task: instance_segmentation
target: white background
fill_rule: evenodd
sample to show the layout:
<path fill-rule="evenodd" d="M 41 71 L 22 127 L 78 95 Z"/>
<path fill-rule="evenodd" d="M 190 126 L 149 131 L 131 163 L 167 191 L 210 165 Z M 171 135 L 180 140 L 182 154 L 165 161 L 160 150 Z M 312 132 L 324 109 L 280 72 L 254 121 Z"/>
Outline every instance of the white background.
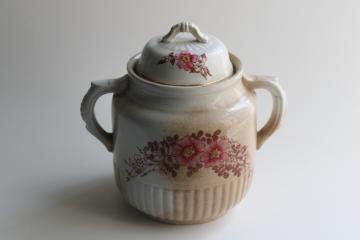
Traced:
<path fill-rule="evenodd" d="M 0 239 L 37 239 L 230 239 L 360 239 L 360 159 L 359 155 L 360 89 L 360 1 L 337 0 L 327 1 L 314 0 L 292 1 L 283 0 L 267 1 L 244 0 L 240 1 L 156 1 L 24 0 L 0 0 L 0 215 Z M 141 49 L 152 36 L 166 33 L 171 25 L 184 20 L 193 21 L 204 31 L 219 37 L 229 49 L 242 59 L 247 73 L 277 75 L 288 97 L 288 111 L 282 127 L 258 152 L 255 176 L 252 187 L 246 198 L 225 217 L 207 224 L 191 226 L 174 226 L 151 221 L 126 205 L 115 187 L 112 174 L 112 157 L 101 144 L 86 131 L 79 112 L 80 102 L 92 80 L 122 76 L 125 72 L 127 60 Z M 96 107 L 99 120 L 110 130 L 110 96 L 105 96 Z M 260 92 L 259 124 L 264 123 L 270 111 L 271 100 L 268 94 Z"/>

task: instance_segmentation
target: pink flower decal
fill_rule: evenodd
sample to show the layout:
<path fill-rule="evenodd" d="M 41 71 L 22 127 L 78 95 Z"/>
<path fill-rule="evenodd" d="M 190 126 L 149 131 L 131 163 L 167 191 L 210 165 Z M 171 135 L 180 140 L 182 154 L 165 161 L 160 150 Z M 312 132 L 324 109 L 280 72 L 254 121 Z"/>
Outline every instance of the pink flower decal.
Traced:
<path fill-rule="evenodd" d="M 200 143 L 201 142 L 197 140 L 188 136 L 179 140 L 179 142 L 175 145 L 176 161 L 181 165 L 194 165 L 194 164 L 199 158 L 202 152 L 201 150 Z"/>
<path fill-rule="evenodd" d="M 172 65 L 176 64 L 177 67 L 187 72 L 194 73 L 199 73 L 205 78 L 209 77 L 207 76 L 212 76 L 209 70 L 205 65 L 207 59 L 206 54 L 204 54 L 198 55 L 190 52 L 184 51 L 179 52 L 181 53 L 176 53 L 172 52 L 168 55 L 161 58 L 158 62 L 158 64 L 163 64 L 168 62 Z"/>
<path fill-rule="evenodd" d="M 219 176 L 227 178 L 231 175 L 239 177 L 243 171 L 249 168 L 248 149 L 246 145 L 241 144 L 236 141 L 225 136 L 220 136 L 221 131 L 217 130 L 212 134 L 201 131 L 180 137 L 177 135 L 165 137 L 162 141 L 152 141 L 142 148 L 138 148 L 138 152 L 124 162 L 129 166 L 126 170 L 127 180 L 128 181 L 135 177 L 144 176 L 152 172 L 156 172 L 173 177 L 177 176 L 180 169 L 185 167 L 187 176 L 190 177 L 201 169 L 211 169 Z"/>
<path fill-rule="evenodd" d="M 231 146 L 231 144 L 225 139 L 220 139 L 222 140 L 215 141 L 208 145 L 208 146 L 205 151 L 204 158 L 205 167 L 206 166 L 211 166 L 216 165 L 218 161 L 225 161 L 229 159 L 228 151 L 230 150 Z"/>

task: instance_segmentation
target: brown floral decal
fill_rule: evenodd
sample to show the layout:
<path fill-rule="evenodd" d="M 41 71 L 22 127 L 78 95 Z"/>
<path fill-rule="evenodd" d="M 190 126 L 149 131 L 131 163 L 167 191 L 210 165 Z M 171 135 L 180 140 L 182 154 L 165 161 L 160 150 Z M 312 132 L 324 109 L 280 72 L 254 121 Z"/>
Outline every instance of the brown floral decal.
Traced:
<path fill-rule="evenodd" d="M 177 135 L 165 137 L 161 142 L 155 141 L 149 142 L 146 146 L 139 148 L 137 153 L 135 153 L 133 157 L 126 160 L 127 167 L 126 172 L 128 181 L 137 176 L 144 176 L 154 171 L 158 171 L 162 174 L 174 177 L 178 175 L 180 168 L 186 168 L 187 176 L 191 176 L 202 168 L 206 168 L 210 169 L 222 177 L 227 178 L 231 175 L 239 177 L 242 171 L 249 167 L 248 156 L 248 150 L 247 146 L 241 144 L 225 136 L 220 136 L 221 131 L 217 130 L 212 134 L 201 131 L 181 137 Z"/>
<path fill-rule="evenodd" d="M 176 64 L 177 67 L 191 73 L 199 73 L 205 78 L 209 77 L 207 76 L 212 76 L 210 73 L 209 69 L 205 66 L 205 63 L 207 59 L 207 57 L 205 53 L 200 55 L 185 51 L 181 51 L 180 53 L 176 53 L 172 52 L 168 55 L 161 58 L 158 62 L 158 64 L 163 64 L 168 62 L 172 65 Z"/>

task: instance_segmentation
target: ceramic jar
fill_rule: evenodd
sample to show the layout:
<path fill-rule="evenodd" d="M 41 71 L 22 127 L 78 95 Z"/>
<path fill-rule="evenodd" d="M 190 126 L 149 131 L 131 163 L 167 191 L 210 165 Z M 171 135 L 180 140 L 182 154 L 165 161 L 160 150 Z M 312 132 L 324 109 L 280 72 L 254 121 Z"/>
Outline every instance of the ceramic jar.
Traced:
<path fill-rule="evenodd" d="M 172 27 L 169 33 L 162 37 L 155 37 L 148 42 L 141 53 L 137 54 L 129 60 L 126 75 L 120 78 L 93 82 L 81 105 L 81 113 L 88 130 L 104 144 L 109 151 L 113 152 L 116 183 L 125 199 L 135 208 L 152 217 L 166 222 L 180 224 L 190 224 L 207 222 L 222 216 L 245 196 L 250 186 L 254 168 L 255 152 L 278 127 L 284 114 L 285 102 L 284 93 L 275 79 L 271 77 L 244 75 L 240 60 L 234 55 L 228 52 L 224 44 L 213 36 L 201 33 L 195 25 L 188 23 L 180 23 Z M 269 121 L 258 132 L 256 124 L 256 96 L 254 90 L 261 88 L 268 90 L 273 96 L 273 109 Z M 113 93 L 112 105 L 113 133 L 104 131 L 94 117 L 94 107 L 98 98 L 107 93 Z"/>

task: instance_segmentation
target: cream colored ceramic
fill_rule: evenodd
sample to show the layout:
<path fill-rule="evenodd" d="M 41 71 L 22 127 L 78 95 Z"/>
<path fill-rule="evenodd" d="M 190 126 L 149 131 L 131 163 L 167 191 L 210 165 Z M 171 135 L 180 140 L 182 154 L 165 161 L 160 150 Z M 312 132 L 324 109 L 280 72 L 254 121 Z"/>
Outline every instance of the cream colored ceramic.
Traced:
<path fill-rule="evenodd" d="M 213 36 L 208 34 L 206 36 L 200 32 L 198 28 L 192 24 L 186 23 L 182 23 L 173 26 L 168 34 L 164 36 L 157 36 L 153 38 L 145 45 L 138 63 L 135 67 L 138 73 L 150 80 L 160 83 L 171 85 L 201 85 L 208 84 L 228 77 L 233 74 L 233 67 L 229 57 L 228 51 L 226 47 L 220 40 Z"/>
<path fill-rule="evenodd" d="M 190 224 L 207 222 L 222 216 L 245 196 L 250 186 L 253 173 L 255 152 L 278 127 L 284 114 L 285 96 L 278 83 L 272 77 L 252 76 L 244 75 L 240 60 L 234 55 L 225 51 L 224 45 L 216 39 L 202 34 L 193 24 L 183 23 L 174 26 L 164 39 L 158 37 L 149 41 L 153 52 L 149 51 L 149 44 L 145 47 L 146 57 L 140 53 L 131 58 L 128 63 L 128 74 L 120 78 L 116 79 L 93 82 L 82 103 L 81 112 L 88 130 L 106 146 L 108 150 L 114 153 L 114 165 L 116 182 L 123 196 L 135 208 L 152 217 L 166 222 L 180 224 Z M 98 98 L 107 93 L 113 93 L 112 108 L 114 129 L 112 133 L 105 132 L 99 125 L 94 115 L 94 107 Z M 262 129 L 257 132 L 256 121 L 256 96 L 254 90 L 260 88 L 266 89 L 272 94 L 274 102 L 271 117 Z M 181 49 L 171 46 L 176 39 L 176 34 L 182 31 L 187 31 L 193 34 L 196 40 L 180 38 L 183 44 L 175 43 Z M 195 47 L 210 41 L 216 41 L 215 45 L 200 48 Z M 163 44 L 170 44 L 168 51 L 158 55 L 165 48 Z M 173 57 L 166 59 L 162 58 L 172 53 Z M 207 55 L 205 59 L 198 57 L 203 54 Z M 197 52 L 189 52 L 197 48 Z"/>

